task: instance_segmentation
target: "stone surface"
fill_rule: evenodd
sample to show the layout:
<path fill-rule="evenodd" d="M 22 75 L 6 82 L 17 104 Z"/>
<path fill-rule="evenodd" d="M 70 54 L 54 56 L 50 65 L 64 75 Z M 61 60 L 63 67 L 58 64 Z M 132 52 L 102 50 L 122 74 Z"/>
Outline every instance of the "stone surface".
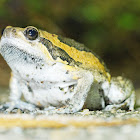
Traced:
<path fill-rule="evenodd" d="M 135 111 L 126 111 L 120 110 L 108 112 L 102 111 L 90 111 L 86 109 L 81 112 L 80 112 L 74 114 L 62 115 L 55 114 L 57 115 L 38 115 L 30 112 L 30 116 L 27 112 L 21 113 L 19 110 L 15 109 L 12 114 L 7 113 L 9 112 L 4 111 L 0 113 L 0 140 L 16 140 L 14 139 L 23 140 L 59 140 L 63 139 L 68 140 L 83 140 L 87 139 L 90 140 L 94 139 L 98 140 L 102 140 L 106 139 L 111 140 L 119 140 L 117 139 L 129 140 L 133 139 L 134 140 L 140 139 L 140 109 L 138 108 L 139 104 L 139 98 L 137 98 L 137 107 Z M 6 88 L 0 88 L 0 97 L 1 103 L 7 101 L 8 97 L 8 89 Z M 138 96 L 137 97 L 139 96 L 139 89 L 137 92 Z"/>

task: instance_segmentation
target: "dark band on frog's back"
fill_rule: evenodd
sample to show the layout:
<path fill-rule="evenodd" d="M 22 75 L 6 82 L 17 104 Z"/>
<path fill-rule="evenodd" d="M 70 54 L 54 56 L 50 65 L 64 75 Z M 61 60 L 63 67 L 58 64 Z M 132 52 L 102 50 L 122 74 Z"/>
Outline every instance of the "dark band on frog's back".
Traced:
<path fill-rule="evenodd" d="M 108 71 L 109 71 L 106 66 L 104 62 L 98 55 L 88 48 L 83 44 L 78 42 L 73 39 L 72 39 L 65 37 L 64 37 L 60 35 L 58 35 L 58 37 L 59 41 L 63 43 L 69 45 L 67 46 L 73 47 L 77 49 L 79 51 L 91 52 L 96 58 L 98 58 L 101 64 L 104 65 L 104 66 L 107 72 Z"/>
<path fill-rule="evenodd" d="M 78 42 L 73 39 L 67 38 L 59 35 L 58 38 L 60 41 L 61 42 L 68 45 L 68 46 L 73 47 L 80 51 L 91 52 L 91 50 L 87 48 L 84 44 Z"/>
<path fill-rule="evenodd" d="M 63 61 L 67 61 L 69 65 L 74 66 L 75 65 L 79 66 L 81 63 L 76 61 L 72 58 L 62 49 L 54 45 L 53 44 L 50 40 L 40 37 L 39 40 L 43 45 L 45 45 L 49 52 L 55 61 L 58 57 L 59 58 L 63 60 Z"/>

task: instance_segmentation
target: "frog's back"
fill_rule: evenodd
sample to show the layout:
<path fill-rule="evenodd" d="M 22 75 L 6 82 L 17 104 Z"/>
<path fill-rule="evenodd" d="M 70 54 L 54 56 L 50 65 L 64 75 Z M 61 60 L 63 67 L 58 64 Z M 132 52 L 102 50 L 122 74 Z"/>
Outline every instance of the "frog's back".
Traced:
<path fill-rule="evenodd" d="M 108 70 L 104 62 L 103 61 L 98 55 L 88 48 L 83 44 L 78 42 L 73 39 L 65 37 L 59 35 L 58 38 L 60 41 L 61 42 L 67 44 L 68 46 L 76 48 L 78 51 L 84 51 L 88 53 L 90 52 L 91 53 L 97 58 L 98 58 L 98 59 L 100 62 L 104 67 L 107 72 Z"/>
<path fill-rule="evenodd" d="M 73 39 L 65 37 L 59 35 L 58 38 L 60 41 L 61 42 L 68 45 L 68 46 L 73 47 L 80 51 L 91 52 L 93 52 L 83 44 L 78 42 Z"/>
<path fill-rule="evenodd" d="M 99 56 L 96 55 L 93 51 L 88 48 L 83 44 L 78 42 L 73 39 L 68 38 L 60 36 L 57 36 L 57 40 L 61 43 L 63 44 L 61 45 L 60 45 L 69 55 L 70 56 L 76 61 L 80 62 L 82 64 L 81 66 L 82 68 L 90 70 L 95 72 L 96 71 L 97 71 L 102 75 L 106 77 L 106 79 L 110 79 L 110 74 L 109 76 L 108 70 L 105 65 L 104 63 Z"/>

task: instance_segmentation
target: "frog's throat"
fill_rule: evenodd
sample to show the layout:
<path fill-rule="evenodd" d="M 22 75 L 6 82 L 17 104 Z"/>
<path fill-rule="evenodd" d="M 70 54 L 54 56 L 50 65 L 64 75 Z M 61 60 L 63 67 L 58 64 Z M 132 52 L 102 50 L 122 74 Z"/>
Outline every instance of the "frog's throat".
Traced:
<path fill-rule="evenodd" d="M 7 62 L 10 61 L 20 61 L 20 59 L 22 63 L 24 61 L 28 62 L 27 61 L 31 63 L 35 63 L 38 62 L 43 61 L 43 56 L 41 59 L 41 57 L 38 52 L 37 54 L 35 49 L 34 54 L 32 50 L 32 52 L 28 49 L 29 50 L 25 49 L 23 48 L 25 48 L 23 44 L 22 46 L 22 43 L 18 43 L 20 42 L 16 40 L 16 41 L 14 40 L 13 42 L 13 39 L 9 39 L 5 38 L 6 39 L 2 39 L 1 42 L 0 52 Z M 26 45 L 25 42 L 24 44 Z"/>

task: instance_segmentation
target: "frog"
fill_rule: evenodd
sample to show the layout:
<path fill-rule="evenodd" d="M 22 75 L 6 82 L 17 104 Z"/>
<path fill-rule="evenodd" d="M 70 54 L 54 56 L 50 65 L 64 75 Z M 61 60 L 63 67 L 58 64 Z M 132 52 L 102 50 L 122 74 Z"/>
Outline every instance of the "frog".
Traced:
<path fill-rule="evenodd" d="M 120 76 L 116 77 L 112 77 L 104 62 L 92 51 L 83 44 L 78 42 L 73 39 L 50 33 L 44 30 L 37 28 L 33 26 L 28 26 L 24 28 L 8 26 L 3 31 L 0 43 L 0 52 L 3 57 L 11 69 L 10 90 L 9 101 L 2 105 L 1 108 L 5 106 L 8 111 L 11 111 L 16 108 L 23 110 L 27 110 L 32 111 L 41 110 L 46 113 L 56 113 L 69 114 L 78 112 L 83 109 L 96 110 L 103 110 L 108 111 L 120 109 L 130 110 L 134 110 L 135 100 L 135 92 L 133 84 L 130 80 L 124 77 Z"/>

